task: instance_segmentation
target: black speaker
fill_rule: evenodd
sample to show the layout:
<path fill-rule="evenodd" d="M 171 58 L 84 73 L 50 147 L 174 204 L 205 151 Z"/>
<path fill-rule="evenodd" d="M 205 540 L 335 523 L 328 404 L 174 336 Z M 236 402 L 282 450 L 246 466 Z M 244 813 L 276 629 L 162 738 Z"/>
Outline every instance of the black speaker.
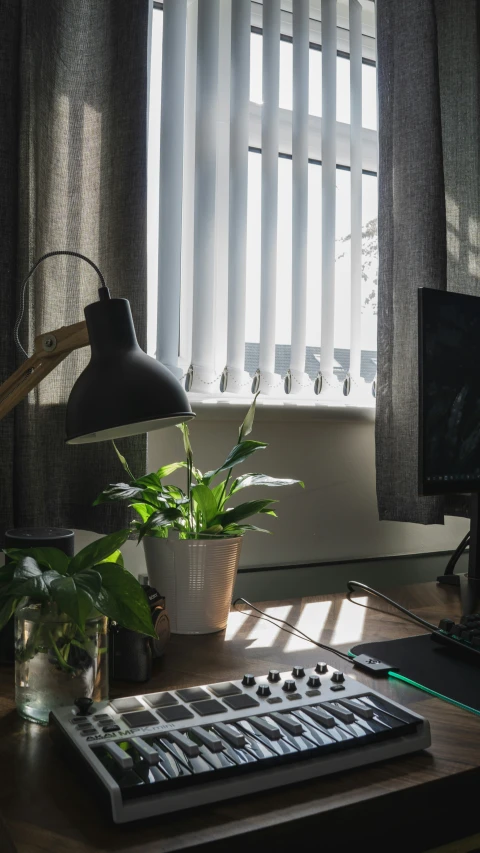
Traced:
<path fill-rule="evenodd" d="M 63 551 L 69 557 L 74 557 L 74 532 L 68 529 L 60 528 L 15 528 L 5 532 L 4 548 L 53 547 Z M 0 664 L 12 664 L 14 660 L 14 622 L 13 617 L 0 632 Z M 4 562 L 9 563 L 7 555 Z"/>

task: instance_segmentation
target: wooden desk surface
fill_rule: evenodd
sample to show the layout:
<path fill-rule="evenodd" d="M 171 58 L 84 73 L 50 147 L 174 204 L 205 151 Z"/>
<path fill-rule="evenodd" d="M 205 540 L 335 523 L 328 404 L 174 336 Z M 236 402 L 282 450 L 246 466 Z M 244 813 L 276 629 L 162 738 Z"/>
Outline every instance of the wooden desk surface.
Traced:
<path fill-rule="evenodd" d="M 138 824 L 114 826 L 75 777 L 75 769 L 68 766 L 50 742 L 48 729 L 20 721 L 14 709 L 13 670 L 0 667 L 0 811 L 19 853 L 109 853 L 158 853 L 188 849 L 220 851 L 245 849 L 284 850 L 298 842 L 325 851 L 353 850 L 360 838 L 359 850 L 406 851 L 413 853 L 473 832 L 480 827 L 477 817 L 480 779 L 480 719 L 472 714 L 400 682 L 372 680 L 360 674 L 359 679 L 430 719 L 433 747 L 423 753 L 313 781 Z M 318 658 L 351 672 L 332 655 L 276 629 L 272 624 L 232 611 L 226 632 L 202 637 L 174 636 L 164 659 L 157 664 L 154 679 L 147 685 L 150 692 L 238 678 L 246 671 L 262 675 L 270 668 L 287 669 L 296 662 L 310 667 Z M 387 639 L 418 634 L 421 630 L 378 600 L 356 595 L 354 604 L 340 594 L 262 604 L 275 614 L 298 625 L 312 637 L 346 650 L 361 640 Z M 445 615 L 459 616 L 459 601 L 454 590 L 429 583 L 389 590 L 394 598 L 433 622 Z M 116 682 L 111 689 L 112 696 L 134 694 L 135 686 Z M 457 824 L 458 835 L 452 835 L 452 815 Z M 9 850 L 5 841 L 3 847 L 0 834 L 0 851 Z"/>

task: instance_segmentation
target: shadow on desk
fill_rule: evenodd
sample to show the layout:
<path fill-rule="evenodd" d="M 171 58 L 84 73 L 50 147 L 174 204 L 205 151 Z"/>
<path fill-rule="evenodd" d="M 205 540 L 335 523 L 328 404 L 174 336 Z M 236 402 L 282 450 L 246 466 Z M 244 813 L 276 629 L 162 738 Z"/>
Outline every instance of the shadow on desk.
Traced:
<path fill-rule="evenodd" d="M 0 849 L 1 853 L 18 853 L 17 849 L 14 844 L 3 820 L 0 815 Z"/>

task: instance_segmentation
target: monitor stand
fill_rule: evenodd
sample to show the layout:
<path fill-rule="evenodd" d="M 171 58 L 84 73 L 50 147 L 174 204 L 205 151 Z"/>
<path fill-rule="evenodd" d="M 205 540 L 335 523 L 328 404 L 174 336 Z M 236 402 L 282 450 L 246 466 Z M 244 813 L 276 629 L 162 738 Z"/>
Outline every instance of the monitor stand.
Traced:
<path fill-rule="evenodd" d="M 471 503 L 470 516 L 471 518 L 469 551 L 468 572 L 459 576 L 460 582 L 460 591 L 462 610 L 462 615 L 469 615 L 473 613 L 480 613 L 480 501 L 478 492 L 471 495 Z"/>

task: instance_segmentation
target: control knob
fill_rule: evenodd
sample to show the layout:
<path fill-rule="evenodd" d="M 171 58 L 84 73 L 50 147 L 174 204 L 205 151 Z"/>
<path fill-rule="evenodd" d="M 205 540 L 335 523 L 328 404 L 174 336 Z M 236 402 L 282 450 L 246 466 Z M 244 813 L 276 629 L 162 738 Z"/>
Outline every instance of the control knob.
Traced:
<path fill-rule="evenodd" d="M 263 697 L 267 697 L 269 696 L 271 692 L 270 688 L 268 684 L 261 684 L 260 686 L 259 684 L 257 691 L 256 691 L 259 696 Z"/>
<path fill-rule="evenodd" d="M 288 679 L 284 681 L 283 687 L 283 691 L 292 693 L 296 691 L 296 684 L 294 680 L 292 679 Z"/>
<path fill-rule="evenodd" d="M 336 671 L 332 674 L 332 676 L 331 680 L 336 683 L 341 683 L 345 681 L 345 677 L 343 673 L 344 672 Z"/>
<path fill-rule="evenodd" d="M 297 678 L 301 678 L 305 676 L 305 671 L 303 667 L 299 666 L 294 666 L 292 669 L 292 675 Z"/>
<path fill-rule="evenodd" d="M 328 670 L 327 664 L 323 662 L 318 662 L 320 663 L 317 663 L 315 668 L 315 672 L 319 674 L 325 674 Z"/>
<path fill-rule="evenodd" d="M 268 681 L 273 682 L 278 682 L 280 679 L 280 672 L 277 670 L 270 669 L 268 675 Z"/>
<path fill-rule="evenodd" d="M 255 677 L 251 674 L 244 674 L 242 681 L 242 684 L 247 687 L 250 687 L 255 685 L 256 681 L 255 682 Z"/>
<path fill-rule="evenodd" d="M 308 679 L 307 683 L 310 688 L 319 688 L 321 683 L 320 679 L 318 675 L 311 675 Z"/>

